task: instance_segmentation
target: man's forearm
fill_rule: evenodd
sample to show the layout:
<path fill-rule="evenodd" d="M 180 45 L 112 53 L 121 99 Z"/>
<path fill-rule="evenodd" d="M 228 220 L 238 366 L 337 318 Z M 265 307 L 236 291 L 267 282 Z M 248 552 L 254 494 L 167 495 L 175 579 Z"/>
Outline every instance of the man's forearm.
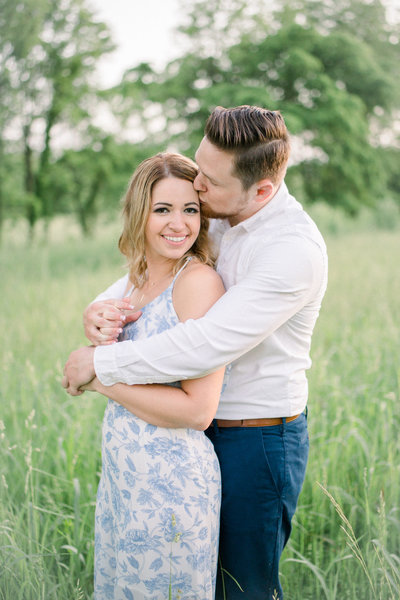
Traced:
<path fill-rule="evenodd" d="M 147 339 L 134 342 L 126 341 L 109 346 L 97 346 L 94 356 L 94 366 L 97 377 L 105 385 L 111 385 L 118 382 L 131 384 L 166 383 L 182 380 L 199 378 L 212 372 L 231 361 L 227 357 L 225 361 L 223 349 L 219 352 L 216 348 L 212 358 L 209 343 L 205 331 L 200 331 L 198 326 L 205 322 L 203 318 L 196 321 L 192 320 L 178 325 L 172 329 Z M 207 348 L 207 360 L 202 360 L 200 356 L 203 347 Z"/>
<path fill-rule="evenodd" d="M 307 300 L 310 293 L 310 283 L 311 273 L 296 280 L 290 293 L 283 290 L 281 284 L 274 285 L 274 278 L 269 288 L 263 280 L 255 278 L 249 286 L 246 281 L 231 288 L 210 310 L 205 316 L 197 320 L 189 320 L 156 336 L 134 342 L 127 341 L 109 346 L 96 348 L 94 360 L 95 371 L 100 381 L 107 386 L 120 381 L 129 384 L 159 383 L 198 378 L 228 364 L 253 348 L 277 329 L 299 310 Z"/>

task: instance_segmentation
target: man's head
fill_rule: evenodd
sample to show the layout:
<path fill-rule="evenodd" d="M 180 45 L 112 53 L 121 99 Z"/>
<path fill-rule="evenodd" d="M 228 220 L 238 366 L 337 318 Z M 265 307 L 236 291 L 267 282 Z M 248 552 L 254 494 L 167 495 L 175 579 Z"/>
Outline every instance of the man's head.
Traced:
<path fill-rule="evenodd" d="M 251 216 L 271 199 L 279 187 L 285 175 L 290 152 L 289 137 L 285 123 L 279 112 L 251 106 L 241 106 L 228 109 L 217 107 L 208 118 L 205 128 L 205 135 L 196 154 L 196 160 L 199 166 L 200 172 L 195 181 L 195 188 L 199 191 L 204 211 L 208 216 L 223 217 L 230 217 L 233 224 Z"/>

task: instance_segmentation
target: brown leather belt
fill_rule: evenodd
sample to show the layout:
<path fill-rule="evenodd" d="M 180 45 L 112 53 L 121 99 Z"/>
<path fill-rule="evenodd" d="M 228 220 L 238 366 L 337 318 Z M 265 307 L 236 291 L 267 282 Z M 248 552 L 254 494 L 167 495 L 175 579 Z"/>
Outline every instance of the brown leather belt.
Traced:
<path fill-rule="evenodd" d="M 259 427 L 272 426 L 279 425 L 283 423 L 283 417 L 277 417 L 275 418 L 246 419 L 233 420 L 215 419 L 215 422 L 218 427 Z M 290 422 L 296 419 L 301 415 L 298 414 L 290 417 L 286 417 L 286 422 Z"/>

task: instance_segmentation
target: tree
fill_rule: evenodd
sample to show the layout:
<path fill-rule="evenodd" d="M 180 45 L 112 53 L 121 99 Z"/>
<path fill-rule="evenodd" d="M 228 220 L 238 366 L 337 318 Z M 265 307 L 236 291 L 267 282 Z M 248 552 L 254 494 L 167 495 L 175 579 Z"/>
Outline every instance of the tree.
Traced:
<path fill-rule="evenodd" d="M 273 100 L 273 107 L 280 109 L 286 118 L 290 130 L 315 151 L 304 158 L 299 154 L 297 160 L 299 164 L 292 175 L 303 173 L 303 190 L 308 201 L 323 199 L 333 205 L 340 205 L 351 214 L 355 214 L 361 205 L 371 203 L 381 192 L 384 186 L 383 165 L 379 164 L 379 156 L 371 142 L 370 135 L 370 120 L 375 108 L 379 107 L 384 112 L 390 109 L 388 98 L 395 96 L 393 83 L 374 58 L 368 46 L 363 42 L 341 32 L 334 32 L 324 36 L 315 29 L 291 23 L 283 26 L 274 34 L 267 37 L 259 43 L 245 40 L 230 51 L 238 80 L 259 90 L 268 89 Z"/>
<path fill-rule="evenodd" d="M 6 169 L 7 161 L 5 155 L 6 139 L 5 141 L 6 129 L 17 113 L 16 70 L 16 65 L 26 61 L 38 37 L 45 11 L 45 2 L 41 0 L 26 0 L 24 5 L 6 0 L 0 0 L 0 234 L 1 234 L 4 217 L 5 194 L 4 189 L 4 183 L 7 173 Z"/>
<path fill-rule="evenodd" d="M 0 99 L 7 110 L 6 124 L 14 131 L 20 131 L 21 148 L 24 158 L 24 181 L 26 196 L 26 215 L 32 232 L 38 216 L 50 217 L 56 209 L 57 200 L 51 191 L 49 173 L 53 153 L 52 144 L 56 128 L 64 125 L 76 145 L 83 144 L 86 130 L 90 121 L 91 106 L 95 103 L 96 92 L 91 79 L 98 57 L 114 49 L 106 25 L 94 21 L 93 15 L 85 6 L 84 0 L 52 0 L 37 3 L 30 0 L 20 0 L 17 5 L 9 0 L 1 0 L 10 15 L 11 27 L 5 46 L 7 57 L 3 62 L 4 76 L 8 83 L 6 94 Z M 21 41 L 25 34 L 25 28 L 20 25 L 30 23 L 32 9 L 34 26 L 28 29 L 31 33 L 29 44 Z"/>
<path fill-rule="evenodd" d="M 295 181 L 304 201 L 323 200 L 346 209 L 349 214 L 356 214 L 361 205 L 371 203 L 385 193 L 388 179 L 385 164 L 381 159 L 379 134 L 395 116 L 400 97 L 398 76 L 399 24 L 387 22 L 385 10 L 380 1 L 342 0 L 338 2 L 307 0 L 276 0 L 274 11 L 264 3 L 246 3 L 239 0 L 197 0 L 188 7 L 189 14 L 180 31 L 191 38 L 184 56 L 169 63 L 163 72 L 157 73 L 147 65 L 144 77 L 143 68 L 130 70 L 131 89 L 139 90 L 151 103 L 156 104 L 166 121 L 159 135 L 167 144 L 170 140 L 184 152 L 193 153 L 202 136 L 205 121 L 209 113 L 216 105 L 231 106 L 243 104 L 257 104 L 282 111 L 293 137 L 295 161 L 288 173 L 288 180 Z"/>
<path fill-rule="evenodd" d="M 136 145 L 128 143 L 117 143 L 112 136 L 105 134 L 99 130 L 95 130 L 90 133 L 96 141 L 91 147 L 85 147 L 79 150 L 68 150 L 55 162 L 51 166 L 49 170 L 50 187 L 58 202 L 58 210 L 62 213 L 75 215 L 83 233 L 86 237 L 92 233 L 96 222 L 96 216 L 101 212 L 112 215 L 115 220 L 116 210 L 119 206 L 119 202 L 128 185 L 131 175 L 141 161 L 158 151 L 159 148 L 151 144 Z"/>

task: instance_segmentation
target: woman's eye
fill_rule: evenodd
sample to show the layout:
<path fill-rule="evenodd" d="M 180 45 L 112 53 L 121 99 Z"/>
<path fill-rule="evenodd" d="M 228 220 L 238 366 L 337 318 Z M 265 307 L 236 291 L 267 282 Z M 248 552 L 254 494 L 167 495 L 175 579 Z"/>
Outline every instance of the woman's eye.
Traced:
<path fill-rule="evenodd" d="M 155 213 L 161 213 L 161 214 L 169 212 L 167 211 L 169 210 L 165 207 L 159 207 L 154 210 Z"/>
<path fill-rule="evenodd" d="M 199 209 L 194 207 L 190 207 L 186 209 L 186 212 L 190 214 L 195 214 L 199 213 Z"/>

